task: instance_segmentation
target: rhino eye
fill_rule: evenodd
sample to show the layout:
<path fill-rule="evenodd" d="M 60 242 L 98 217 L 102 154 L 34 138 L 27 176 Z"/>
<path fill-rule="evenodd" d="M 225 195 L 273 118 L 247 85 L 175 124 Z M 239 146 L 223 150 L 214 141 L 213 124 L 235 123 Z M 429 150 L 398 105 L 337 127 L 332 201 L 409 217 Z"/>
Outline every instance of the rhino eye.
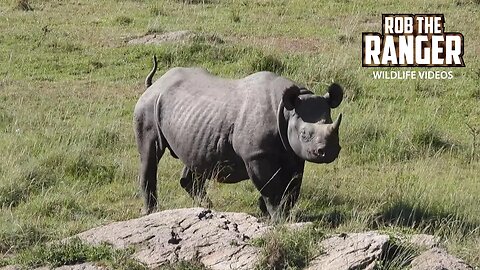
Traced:
<path fill-rule="evenodd" d="M 312 140 L 313 136 L 313 134 L 309 132 L 306 132 L 305 129 L 302 129 L 300 133 L 300 140 L 303 142 L 308 142 Z"/>

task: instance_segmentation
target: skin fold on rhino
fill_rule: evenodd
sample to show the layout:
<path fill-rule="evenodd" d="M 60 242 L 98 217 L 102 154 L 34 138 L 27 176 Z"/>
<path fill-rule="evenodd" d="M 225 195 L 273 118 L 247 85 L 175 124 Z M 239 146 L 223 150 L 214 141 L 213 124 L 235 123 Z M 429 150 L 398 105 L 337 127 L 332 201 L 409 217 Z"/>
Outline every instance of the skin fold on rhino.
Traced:
<path fill-rule="evenodd" d="M 154 56 L 154 67 L 145 81 L 147 89 L 137 102 L 134 112 L 135 135 L 140 156 L 140 168 L 139 177 L 145 205 L 144 212 L 148 214 L 156 210 L 157 202 L 157 175 L 158 163 L 167 148 L 173 157 L 181 160 L 184 166 L 180 179 L 180 184 L 193 199 L 206 199 L 204 185 L 207 179 L 213 178 L 222 183 L 235 183 L 250 178 L 260 193 L 259 204 L 261 211 L 274 217 L 279 213 L 287 213 L 295 203 L 299 195 L 305 161 L 317 163 L 330 163 L 336 159 L 340 151 L 338 130 L 341 120 L 341 113 L 334 123 L 331 118 L 331 109 L 338 107 L 343 98 L 343 90 L 338 84 L 331 84 L 325 96 L 319 96 L 290 80 L 270 72 L 259 72 L 240 79 L 225 79 L 217 77 L 200 68 L 172 68 L 152 84 L 152 78 L 157 68 L 156 58 Z"/>

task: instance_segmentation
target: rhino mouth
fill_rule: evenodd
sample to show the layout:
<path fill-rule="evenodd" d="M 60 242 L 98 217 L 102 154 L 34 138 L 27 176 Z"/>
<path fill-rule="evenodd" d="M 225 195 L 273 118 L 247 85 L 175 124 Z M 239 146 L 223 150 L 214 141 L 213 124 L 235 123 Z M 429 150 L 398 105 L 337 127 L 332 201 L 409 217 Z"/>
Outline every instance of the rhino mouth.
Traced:
<path fill-rule="evenodd" d="M 336 160 L 339 155 L 341 148 L 342 147 L 338 146 L 333 149 L 329 149 L 323 150 L 325 149 L 309 150 L 308 152 L 308 156 L 306 160 L 310 162 L 317 163 L 330 163 Z"/>

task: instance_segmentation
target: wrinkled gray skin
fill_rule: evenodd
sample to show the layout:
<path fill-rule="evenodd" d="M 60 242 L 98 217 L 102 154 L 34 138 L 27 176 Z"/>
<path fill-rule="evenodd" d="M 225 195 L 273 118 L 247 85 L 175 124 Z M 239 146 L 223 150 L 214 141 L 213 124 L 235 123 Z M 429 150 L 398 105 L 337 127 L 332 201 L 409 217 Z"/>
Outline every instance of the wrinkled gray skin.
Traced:
<path fill-rule="evenodd" d="M 213 76 L 202 68 L 173 68 L 151 85 L 151 79 L 156 69 L 156 58 L 154 68 L 147 78 L 146 84 L 148 88 L 136 104 L 134 114 L 135 133 L 141 160 L 139 177 L 145 202 L 144 213 L 150 213 L 156 210 L 157 200 L 156 188 L 158 163 L 167 148 L 174 158 L 180 159 L 185 164 L 180 180 L 181 186 L 194 198 L 205 198 L 204 184 L 206 179 L 213 178 L 222 183 L 234 183 L 250 178 L 260 192 L 259 205 L 263 212 L 273 217 L 280 213 L 285 214 L 295 203 L 299 194 L 305 160 L 316 163 L 330 163 L 336 159 L 340 151 L 338 132 L 341 116 L 332 124 L 331 109 L 336 107 L 342 102 L 343 90 L 338 84 L 332 84 L 324 96 L 317 96 L 288 79 L 269 72 L 259 72 L 238 80 L 225 79 Z"/>

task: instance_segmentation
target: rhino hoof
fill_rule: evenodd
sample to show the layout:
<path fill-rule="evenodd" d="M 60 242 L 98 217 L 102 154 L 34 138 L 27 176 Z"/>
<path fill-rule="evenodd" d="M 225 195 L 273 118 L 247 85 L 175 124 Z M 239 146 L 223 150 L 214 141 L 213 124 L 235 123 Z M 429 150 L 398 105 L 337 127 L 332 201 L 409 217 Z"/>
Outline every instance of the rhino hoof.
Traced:
<path fill-rule="evenodd" d="M 151 208 L 143 208 L 141 211 L 141 215 L 143 216 L 148 215 L 157 211 L 157 208 L 155 207 Z"/>
<path fill-rule="evenodd" d="M 258 205 L 261 211 L 263 216 L 269 216 L 269 212 L 268 211 L 264 200 L 263 197 L 260 196 L 258 200 Z"/>
<path fill-rule="evenodd" d="M 209 198 L 205 198 L 201 203 L 201 206 L 205 208 L 210 209 L 213 207 L 213 203 L 212 202 Z"/>

